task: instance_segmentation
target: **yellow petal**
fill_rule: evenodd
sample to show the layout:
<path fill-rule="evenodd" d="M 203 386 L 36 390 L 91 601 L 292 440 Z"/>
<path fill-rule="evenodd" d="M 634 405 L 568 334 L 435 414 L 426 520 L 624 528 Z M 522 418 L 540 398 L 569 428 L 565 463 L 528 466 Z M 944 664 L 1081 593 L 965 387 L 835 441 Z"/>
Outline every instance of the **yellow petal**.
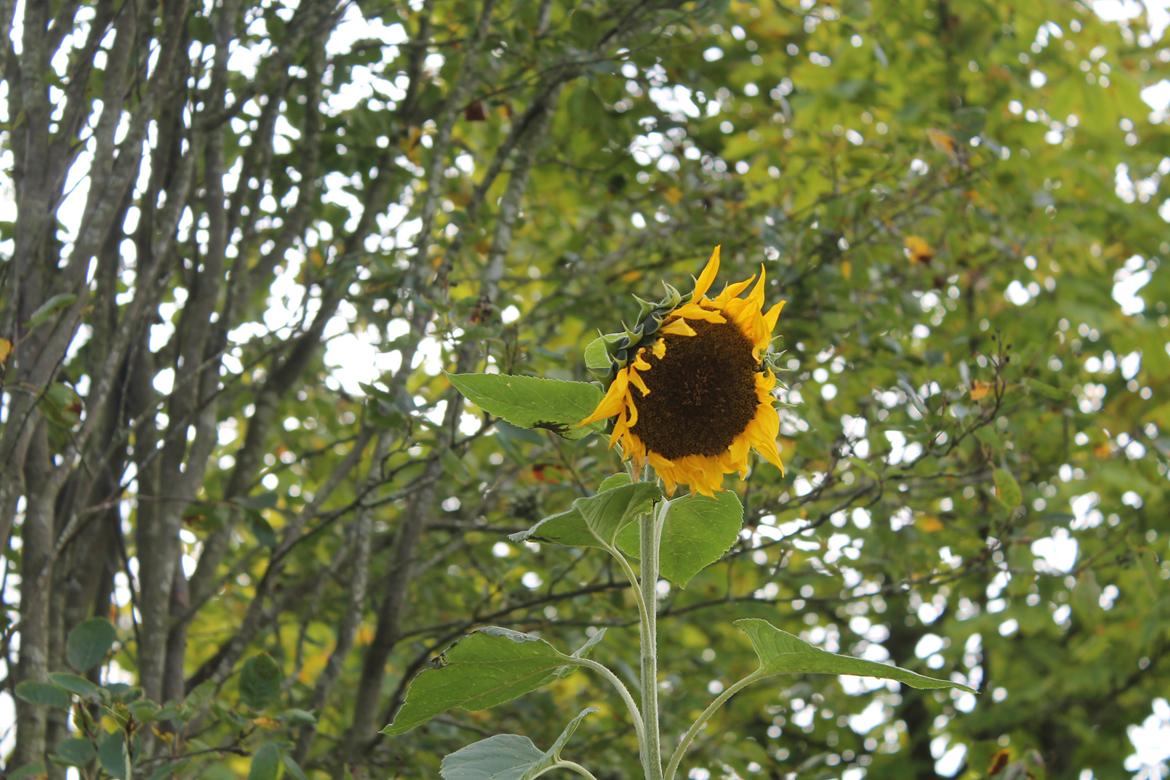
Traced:
<path fill-rule="evenodd" d="M 658 359 L 662 359 L 665 355 L 666 349 L 665 341 L 660 337 L 654 344 L 652 348 L 653 353 Z"/>
<path fill-rule="evenodd" d="M 764 319 L 769 335 L 773 332 L 779 317 L 786 303 L 785 299 L 776 304 L 764 315 Z"/>
<path fill-rule="evenodd" d="M 619 442 L 626 433 L 628 429 L 627 417 L 628 407 L 620 413 L 608 438 L 608 446 L 611 449 Z"/>
<path fill-rule="evenodd" d="M 720 324 L 726 321 L 719 312 L 704 308 L 696 304 L 687 304 L 676 309 L 672 312 L 672 316 L 686 319 L 707 321 L 716 324 Z"/>
<path fill-rule="evenodd" d="M 665 335 L 670 335 L 693 336 L 697 333 L 682 319 L 675 319 L 660 329 L 659 332 Z"/>
<path fill-rule="evenodd" d="M 717 245 L 714 249 L 705 267 L 696 281 L 694 291 L 690 300 L 697 302 L 707 292 L 717 275 L 720 264 L 720 255 L 721 245 Z"/>
<path fill-rule="evenodd" d="M 629 382 L 635 386 L 642 393 L 643 397 L 649 395 L 651 391 L 635 369 L 629 369 Z"/>
<path fill-rule="evenodd" d="M 580 427 L 616 415 L 622 410 L 629 380 L 626 369 L 618 371 L 606 394 L 592 413 L 576 424 Z"/>
<path fill-rule="evenodd" d="M 760 270 L 756 283 L 748 297 L 747 300 L 755 303 L 757 308 L 762 309 L 764 298 L 764 291 L 766 276 L 766 270 L 764 264 L 761 263 Z"/>
<path fill-rule="evenodd" d="M 745 280 L 728 285 L 723 290 L 714 300 L 714 304 L 718 307 L 722 306 L 732 299 L 736 297 L 744 290 L 751 285 L 755 277 L 751 277 Z"/>

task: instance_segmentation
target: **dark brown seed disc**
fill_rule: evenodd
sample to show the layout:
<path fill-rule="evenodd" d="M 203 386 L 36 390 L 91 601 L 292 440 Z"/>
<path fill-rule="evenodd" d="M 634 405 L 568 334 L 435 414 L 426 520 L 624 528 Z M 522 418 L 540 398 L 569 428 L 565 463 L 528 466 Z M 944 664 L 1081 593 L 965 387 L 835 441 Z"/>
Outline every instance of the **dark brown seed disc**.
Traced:
<path fill-rule="evenodd" d="M 631 431 L 643 441 L 649 450 L 669 459 L 693 455 L 720 455 L 753 419 L 758 402 L 755 387 L 756 361 L 752 354 L 752 344 L 732 322 L 716 324 L 703 321 L 687 322 L 697 333 L 693 336 L 668 335 L 664 337 L 666 348 L 665 356 L 659 360 L 648 348 L 644 356 L 652 369 L 639 372 L 651 392 L 645 397 L 631 384 L 639 419 Z"/>

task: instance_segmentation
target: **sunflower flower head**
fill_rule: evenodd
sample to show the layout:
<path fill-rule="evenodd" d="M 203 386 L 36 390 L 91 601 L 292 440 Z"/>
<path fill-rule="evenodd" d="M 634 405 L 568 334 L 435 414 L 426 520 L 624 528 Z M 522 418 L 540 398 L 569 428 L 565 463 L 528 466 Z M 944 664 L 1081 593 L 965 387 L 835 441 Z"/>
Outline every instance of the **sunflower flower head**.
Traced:
<path fill-rule="evenodd" d="M 724 475 L 736 472 L 745 477 L 752 448 L 783 472 L 783 467 L 776 444 L 779 422 L 771 394 L 777 380 L 764 359 L 784 301 L 764 310 L 765 273 L 762 265 L 758 276 L 730 284 L 714 297 L 707 296 L 720 268 L 720 247 L 715 248 L 688 298 L 667 284 L 667 297 L 656 303 L 642 301 L 638 324 L 622 333 L 599 338 L 606 359 L 589 361 L 592 368 L 608 362 L 609 387 L 599 404 L 579 426 L 613 417 L 610 446 L 620 446 L 622 457 L 640 468 L 647 464 L 656 472 L 671 495 L 680 484 L 709 497 L 721 488 Z"/>

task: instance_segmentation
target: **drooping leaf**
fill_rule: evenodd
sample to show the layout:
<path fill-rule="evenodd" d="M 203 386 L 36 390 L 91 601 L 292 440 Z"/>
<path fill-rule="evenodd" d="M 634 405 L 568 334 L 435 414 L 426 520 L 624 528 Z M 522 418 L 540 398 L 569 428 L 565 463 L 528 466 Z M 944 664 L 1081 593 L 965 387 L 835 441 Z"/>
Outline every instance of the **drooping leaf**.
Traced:
<path fill-rule="evenodd" d="M 516 542 L 533 541 L 554 543 L 567 546 L 594 547 L 597 543 L 577 508 L 573 507 L 565 511 L 546 517 L 527 530 L 509 535 L 509 539 Z"/>
<path fill-rule="evenodd" d="M 509 536 L 514 541 L 520 542 L 529 540 L 549 542 L 569 546 L 598 547 L 612 544 L 620 531 L 635 520 L 641 512 L 648 511 L 654 500 L 662 495 L 655 483 L 643 482 L 629 483 L 627 478 L 625 483 L 603 490 L 592 496 L 576 499 L 571 509 L 544 519 L 528 530 Z"/>
<path fill-rule="evenodd" d="M 503 628 L 489 627 L 476 631 L 458 642 L 436 660 L 436 666 L 421 673 L 411 682 L 405 701 L 391 722 L 381 732 L 390 735 L 402 734 L 441 713 L 454 708 L 469 710 L 485 709 L 507 702 L 552 680 L 570 659 L 540 638 Z"/>
<path fill-rule="evenodd" d="M 496 735 L 469 745 L 445 757 L 440 768 L 442 780 L 530 780 L 557 762 L 561 751 L 580 723 L 586 716 L 598 710 L 590 706 L 573 718 L 547 751 L 540 751 L 529 738 L 512 734 Z"/>
<path fill-rule="evenodd" d="M 638 519 L 639 515 L 649 511 L 653 503 L 662 496 L 657 483 L 645 482 L 637 482 L 609 489 L 589 497 L 576 499 L 572 504 L 582 516 L 587 527 L 599 543 L 612 546 L 622 528 Z"/>
<path fill-rule="evenodd" d="M 501 734 L 473 743 L 443 758 L 439 773 L 444 780 L 520 780 L 528 769 L 541 760 L 543 754 L 528 737 L 512 734 Z"/>
<path fill-rule="evenodd" d="M 524 376 L 493 374 L 449 374 L 448 379 L 467 399 L 489 413 L 520 427 L 548 429 L 566 438 L 578 439 L 592 432 L 590 427 L 578 428 L 576 424 L 591 413 L 601 398 L 601 392 L 594 384 Z"/>
<path fill-rule="evenodd" d="M 795 636 L 773 626 L 764 620 L 751 618 L 736 620 L 735 626 L 748 635 L 760 663 L 760 670 L 768 675 L 795 674 L 820 674 L 868 676 L 894 680 L 914 688 L 927 689 L 955 688 L 974 693 L 973 689 L 961 684 L 922 675 L 898 667 L 832 653 L 819 649 Z"/>
<path fill-rule="evenodd" d="M 112 624 L 104 618 L 96 617 L 82 622 L 73 628 L 68 635 L 66 647 L 66 658 L 70 665 L 78 671 L 85 672 L 100 664 L 104 659 L 116 640 L 116 633 Z"/>
<path fill-rule="evenodd" d="M 737 539 L 742 526 L 743 508 L 738 496 L 733 491 L 724 491 L 711 498 L 693 493 L 673 501 L 669 507 L 663 528 L 659 556 L 660 576 L 683 589 L 696 574 L 721 559 Z M 638 527 L 632 524 L 623 529 L 618 538 L 618 547 L 631 558 L 639 558 Z"/>

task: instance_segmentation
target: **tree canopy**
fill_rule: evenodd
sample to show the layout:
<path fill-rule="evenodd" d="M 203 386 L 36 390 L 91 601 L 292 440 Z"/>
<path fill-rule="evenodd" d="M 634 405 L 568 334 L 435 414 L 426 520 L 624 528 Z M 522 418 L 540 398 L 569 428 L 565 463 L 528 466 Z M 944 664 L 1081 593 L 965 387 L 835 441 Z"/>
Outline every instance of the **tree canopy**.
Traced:
<path fill-rule="evenodd" d="M 682 767 L 692 777 L 1154 777 L 1167 770 L 1169 736 L 1170 332 L 1166 175 L 1170 170 L 1170 51 L 1155 13 L 1102 18 L 1132 5 L 1076 2 L 536 0 L 312 0 L 0 0 L 0 541 L 2 567 L 0 757 L 8 777 L 202 777 L 436 778 L 442 757 L 495 732 L 525 733 L 538 747 L 557 743 L 566 722 L 591 706 L 568 743 L 603 778 L 634 778 L 639 766 L 626 710 L 583 675 L 559 675 L 539 692 L 486 711 L 454 711 L 402 735 L 383 735 L 413 678 L 462 637 L 487 624 L 535 634 L 567 652 L 605 634 L 589 652 L 635 679 L 638 629 L 619 570 L 589 549 L 508 537 L 566 510 L 621 466 L 602 435 L 493 417 L 457 392 L 454 375 L 485 371 L 587 381 L 586 344 L 638 317 L 637 300 L 688 286 L 716 244 L 735 279 L 765 270 L 768 299 L 787 301 L 776 330 L 784 474 L 762 461 L 736 490 L 744 521 L 720 561 L 661 584 L 662 732 L 674 741 L 724 687 L 760 663 L 743 627 L 761 618 L 820 649 L 893 664 L 979 690 L 919 690 L 870 677 L 780 676 L 738 694 L 698 736 Z"/>

